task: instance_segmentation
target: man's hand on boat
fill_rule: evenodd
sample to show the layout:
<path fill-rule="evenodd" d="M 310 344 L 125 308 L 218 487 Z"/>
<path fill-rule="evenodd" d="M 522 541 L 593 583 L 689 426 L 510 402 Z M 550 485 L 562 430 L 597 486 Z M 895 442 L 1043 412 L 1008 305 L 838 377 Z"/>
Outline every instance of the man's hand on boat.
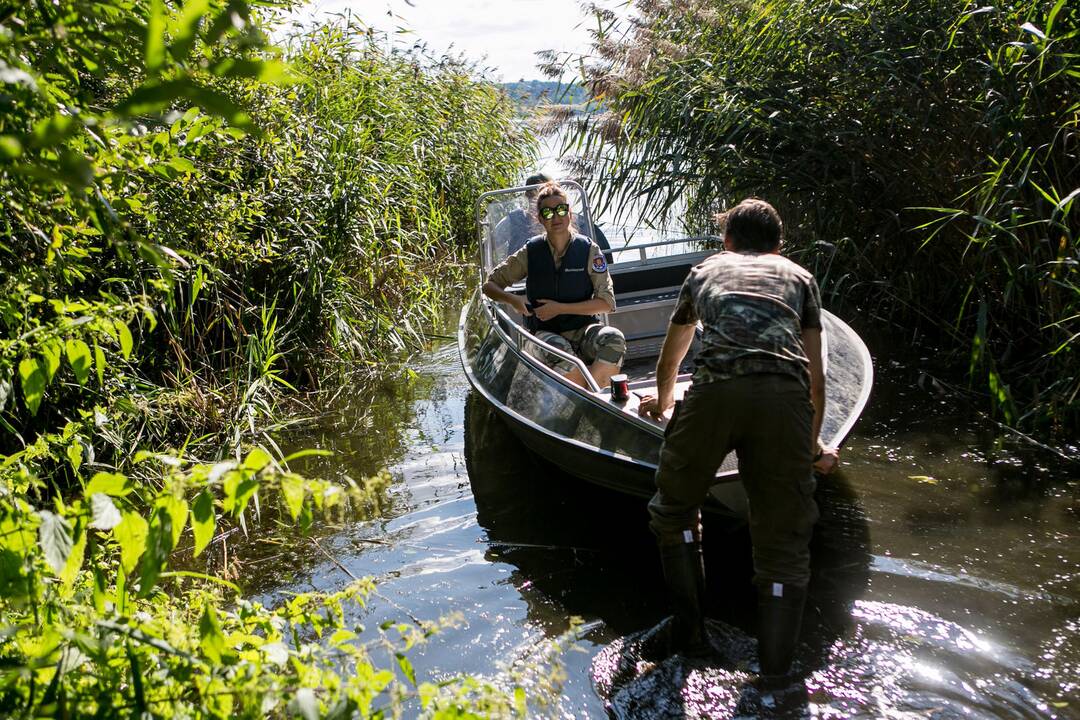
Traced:
<path fill-rule="evenodd" d="M 639 415 L 661 423 L 666 423 L 670 416 L 670 412 L 674 404 L 673 398 L 664 406 L 662 406 L 659 398 L 655 396 L 647 394 L 641 394 L 639 402 L 638 411 Z"/>
<path fill-rule="evenodd" d="M 829 448 L 821 447 L 813 463 L 813 468 L 815 472 L 821 475 L 830 475 L 839 465 L 839 448 Z"/>

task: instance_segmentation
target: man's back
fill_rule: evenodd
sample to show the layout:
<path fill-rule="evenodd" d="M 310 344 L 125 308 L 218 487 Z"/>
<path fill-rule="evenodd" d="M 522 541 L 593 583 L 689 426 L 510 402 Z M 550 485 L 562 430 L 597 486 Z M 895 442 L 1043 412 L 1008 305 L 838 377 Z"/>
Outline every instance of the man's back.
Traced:
<path fill-rule="evenodd" d="M 708 382 L 757 373 L 776 373 L 793 375 L 808 383 L 808 361 L 802 341 L 802 329 L 820 327 L 820 299 L 817 285 L 809 271 L 778 254 L 721 252 L 693 268 L 685 284 L 672 320 L 682 324 L 700 320 L 703 326 L 702 347 L 696 356 L 695 382 Z"/>

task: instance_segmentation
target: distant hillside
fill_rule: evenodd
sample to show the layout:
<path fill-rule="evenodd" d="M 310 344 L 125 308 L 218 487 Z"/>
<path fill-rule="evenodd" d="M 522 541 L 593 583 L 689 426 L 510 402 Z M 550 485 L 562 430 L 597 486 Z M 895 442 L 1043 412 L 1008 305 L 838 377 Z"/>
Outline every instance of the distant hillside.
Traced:
<path fill-rule="evenodd" d="M 539 104 L 552 103 L 577 105 L 586 102 L 589 98 L 589 94 L 585 88 L 575 84 L 563 84 L 553 81 L 531 80 L 522 80 L 517 82 L 503 83 L 502 86 L 514 101 L 522 108 L 532 108 Z"/>

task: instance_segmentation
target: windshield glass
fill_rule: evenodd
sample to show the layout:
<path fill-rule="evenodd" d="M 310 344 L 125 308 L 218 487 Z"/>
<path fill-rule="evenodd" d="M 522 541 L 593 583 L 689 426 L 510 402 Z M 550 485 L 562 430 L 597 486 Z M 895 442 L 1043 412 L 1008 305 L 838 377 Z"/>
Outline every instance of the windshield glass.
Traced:
<path fill-rule="evenodd" d="M 481 246 L 484 270 L 489 271 L 533 237 L 543 234 L 544 230 L 537 219 L 535 194 L 541 186 L 536 186 L 499 191 L 486 196 L 480 215 Z M 574 224 L 575 231 L 595 241 L 596 237 L 589 215 L 586 199 L 580 187 L 571 182 L 560 182 L 567 195 Z"/>

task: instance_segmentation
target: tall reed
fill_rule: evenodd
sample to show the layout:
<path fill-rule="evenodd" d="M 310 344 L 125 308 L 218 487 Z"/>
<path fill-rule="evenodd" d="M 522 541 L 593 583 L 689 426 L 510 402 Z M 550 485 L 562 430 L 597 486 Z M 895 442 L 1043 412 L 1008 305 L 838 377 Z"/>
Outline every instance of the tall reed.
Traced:
<path fill-rule="evenodd" d="M 228 577 L 176 568 L 179 555 L 190 564 L 233 529 L 260 515 L 306 532 L 317 518 L 376 504 L 387 477 L 341 483 L 299 477 L 268 452 L 283 396 L 334 378 L 335 367 L 377 365 L 417 338 L 445 303 L 447 273 L 468 248 L 473 198 L 490 185 L 508 183 L 528 156 L 531 138 L 517 130 L 512 103 L 462 63 L 388 50 L 356 23 L 334 22 L 296 36 L 286 50 L 269 44 L 260 10 L 288 4 L 269 0 L 54 0 L 0 5 L 0 428 L 0 717 L 172 717 L 227 718 L 399 715 L 407 702 L 431 715 L 526 713 L 523 686 L 506 693 L 472 677 L 431 684 L 417 679 L 406 652 L 437 629 L 437 624 L 397 625 L 364 631 L 354 621 L 374 587 L 363 579 L 336 592 L 298 594 L 272 609 L 244 599 Z M 372 643 L 394 656 L 394 671 L 372 660 Z"/>
<path fill-rule="evenodd" d="M 951 0 L 874 0 L 856 5 L 829 0 L 744 0 L 726 4 L 641 0 L 630 28 L 601 12 L 592 63 L 584 63 L 584 81 L 595 94 L 594 114 L 570 120 L 580 163 L 591 172 L 591 190 L 601 203 L 617 208 L 629 197 L 643 198 L 657 215 L 683 200 L 700 216 L 752 193 L 775 201 L 786 218 L 789 249 L 822 274 L 826 290 L 858 300 L 885 320 L 933 332 L 946 347 L 963 355 L 955 359 L 1005 422 L 1048 433 L 1071 434 L 1080 424 L 1080 221 L 1074 207 L 1080 186 L 1080 92 L 1080 10 L 1067 0 L 989 5 Z"/>
<path fill-rule="evenodd" d="M 68 0 L 73 18 L 82 13 L 98 20 L 97 33 L 115 41 L 92 74 L 83 63 L 96 53 L 55 33 L 55 19 L 30 8 L 18 15 L 25 29 L 7 40 L 8 64 L 36 55 L 72 72 L 50 80 L 28 65 L 17 109 L 0 120 L 0 132 L 12 154 L 0 171 L 0 189 L 12 202 L 0 251 L 5 270 L 0 379 L 10 389 L 0 406 L 8 433 L 0 449 L 13 449 L 57 420 L 53 417 L 99 393 L 114 400 L 129 393 L 123 376 L 150 384 L 139 403 L 121 403 L 120 416 L 141 415 L 162 441 L 180 442 L 188 435 L 223 434 L 238 440 L 237 429 L 272 422 L 280 390 L 319 387 L 330 370 L 376 368 L 397 350 L 422 343 L 425 326 L 442 312 L 457 261 L 472 251 L 474 197 L 488 187 L 510 184 L 530 155 L 534 141 L 518 123 L 512 103 L 491 84 L 475 80 L 469 64 L 390 48 L 355 19 L 339 19 L 296 33 L 282 50 L 253 43 L 258 24 L 234 35 L 257 53 L 246 61 L 227 56 L 210 73 L 198 58 L 229 50 L 207 42 L 212 25 L 184 34 L 184 12 L 162 19 L 168 49 L 155 77 L 125 39 L 124 11 L 91 0 Z M 53 356 L 62 357 L 68 340 L 100 357 L 100 386 L 53 383 Z M 22 360 L 34 365 L 22 380 L 17 368 Z M 47 99 L 60 93 L 69 99 L 54 108 Z M 120 348 L 118 317 L 129 345 Z M 73 84 L 81 72 L 91 81 Z"/>

